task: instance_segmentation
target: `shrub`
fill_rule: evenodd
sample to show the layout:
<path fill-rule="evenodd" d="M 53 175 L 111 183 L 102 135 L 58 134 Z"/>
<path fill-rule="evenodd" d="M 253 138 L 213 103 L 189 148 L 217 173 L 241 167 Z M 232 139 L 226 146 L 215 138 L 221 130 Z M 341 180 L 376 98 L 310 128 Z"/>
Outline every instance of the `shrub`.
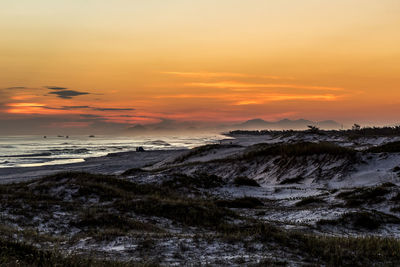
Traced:
<path fill-rule="evenodd" d="M 245 186 L 260 187 L 260 186 L 255 180 L 245 177 L 241 176 L 243 177 L 236 177 L 234 180 L 234 184 L 237 186 Z"/>
<path fill-rule="evenodd" d="M 199 226 L 214 227 L 224 222 L 229 218 L 235 218 L 237 215 L 231 211 L 221 207 L 216 206 L 214 203 L 205 201 L 188 199 L 176 199 L 176 200 L 153 197 L 148 197 L 148 198 L 136 201 L 122 202 L 115 203 L 117 208 L 122 211 L 133 211 L 140 214 L 151 216 L 163 217 L 186 225 L 195 226 Z"/>
<path fill-rule="evenodd" d="M 240 147 L 239 145 L 231 144 L 207 144 L 209 145 L 205 145 L 193 148 L 186 153 L 178 157 L 174 160 L 174 163 L 180 163 L 192 157 L 199 156 L 200 156 L 205 153 L 216 149 L 228 148 L 235 147 Z"/>
<path fill-rule="evenodd" d="M 129 266 L 136 265 L 133 263 L 124 263 L 116 261 L 102 260 L 94 259 L 83 256 L 77 255 L 65 256 L 56 251 L 40 250 L 32 245 L 0 239 L 0 265 L 3 266 L 55 266 L 66 267 L 91 266 L 106 267 Z"/>
<path fill-rule="evenodd" d="M 193 177 L 183 174 L 174 174 L 172 179 L 164 181 L 161 186 L 172 188 L 174 189 L 183 188 L 202 188 L 207 189 L 219 187 L 225 184 L 221 177 L 214 175 L 209 175 L 205 173 L 197 173 Z"/>
<path fill-rule="evenodd" d="M 245 156 L 247 157 L 262 156 L 302 156 L 323 154 L 338 155 L 344 155 L 353 156 L 357 153 L 354 150 L 336 145 L 336 144 L 325 142 L 318 143 L 304 142 L 299 143 L 291 144 L 276 144 L 272 145 L 264 144 L 260 144 L 253 146 L 250 149 L 253 151 L 249 151 Z"/>
<path fill-rule="evenodd" d="M 385 200 L 384 196 L 390 192 L 386 185 L 382 185 L 380 186 L 369 188 L 358 188 L 351 191 L 342 192 L 337 195 L 337 197 L 345 200 L 346 201 L 346 205 L 352 207 L 361 205 L 365 203 L 370 204 L 374 204 L 379 203 Z"/>
<path fill-rule="evenodd" d="M 286 184 L 291 184 L 295 183 L 297 184 L 303 181 L 305 179 L 301 176 L 298 176 L 294 178 L 289 178 L 284 180 L 280 182 L 281 185 Z"/>
<path fill-rule="evenodd" d="M 336 225 L 349 226 L 354 228 L 370 230 L 375 230 L 379 228 L 382 224 L 389 223 L 398 224 L 400 223 L 400 219 L 395 216 L 379 212 L 371 212 L 363 211 L 361 212 L 351 212 L 343 214 L 340 218 L 333 220 L 321 220 L 317 223 L 320 225 L 325 225 L 327 224 L 332 225 Z"/>
<path fill-rule="evenodd" d="M 140 168 L 133 168 L 131 169 L 130 169 L 126 171 L 121 174 L 123 176 L 133 176 L 146 173 L 149 172 Z"/>
<path fill-rule="evenodd" d="M 215 201 L 216 205 L 221 207 L 238 208 L 254 208 L 265 205 L 258 199 L 253 197 L 241 197 L 243 198 L 239 198 L 231 200 L 219 200 Z"/>
<path fill-rule="evenodd" d="M 324 203 L 325 201 L 319 198 L 315 197 L 307 197 L 303 199 L 296 203 L 296 204 L 294 205 L 298 207 L 307 205 L 312 204 Z"/>
<path fill-rule="evenodd" d="M 385 152 L 390 153 L 400 152 L 400 141 L 396 141 L 398 142 L 392 142 L 374 147 L 370 148 L 366 150 L 367 152 L 376 153 L 381 153 Z"/>

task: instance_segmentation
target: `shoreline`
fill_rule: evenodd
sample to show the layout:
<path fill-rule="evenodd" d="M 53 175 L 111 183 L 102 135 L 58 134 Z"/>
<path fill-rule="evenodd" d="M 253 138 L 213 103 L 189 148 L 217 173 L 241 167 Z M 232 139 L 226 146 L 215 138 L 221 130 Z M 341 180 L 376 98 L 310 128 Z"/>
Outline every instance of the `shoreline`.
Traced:
<path fill-rule="evenodd" d="M 131 168 L 140 168 L 160 162 L 172 157 L 175 157 L 189 149 L 172 149 L 170 150 L 150 150 L 143 152 L 130 151 L 122 152 L 110 153 L 104 156 L 86 158 L 83 162 L 63 164 L 26 167 L 18 167 L 0 168 L 0 184 L 23 182 L 60 172 L 75 171 L 79 171 L 106 174 L 119 174 Z"/>

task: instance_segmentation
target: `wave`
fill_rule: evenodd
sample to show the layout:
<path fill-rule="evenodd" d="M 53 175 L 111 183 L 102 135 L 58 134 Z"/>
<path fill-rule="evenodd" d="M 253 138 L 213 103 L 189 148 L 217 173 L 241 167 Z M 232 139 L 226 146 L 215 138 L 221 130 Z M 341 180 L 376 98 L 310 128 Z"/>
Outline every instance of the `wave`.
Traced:
<path fill-rule="evenodd" d="M 150 141 L 143 143 L 146 145 L 164 146 L 170 146 L 172 145 L 162 140 L 153 140 L 155 141 Z"/>
<path fill-rule="evenodd" d="M 51 149 L 45 152 L 36 153 L 28 154 L 7 155 L 4 155 L 0 157 L 11 158 L 20 158 L 35 157 L 39 157 L 56 156 L 63 155 L 68 154 L 66 155 L 82 154 L 86 154 L 90 152 L 90 150 L 84 148 L 82 149 Z"/>
<path fill-rule="evenodd" d="M 65 148 L 67 149 L 52 149 L 48 151 L 53 155 L 71 154 L 85 154 L 91 151 L 85 148 L 73 149 Z"/>
<path fill-rule="evenodd" d="M 38 157 L 47 156 L 51 156 L 52 154 L 48 152 L 44 152 L 44 153 L 25 154 L 15 155 L 6 155 L 1 157 L 10 158 L 16 158 L 33 157 Z"/>
<path fill-rule="evenodd" d="M 0 148 L 8 149 L 13 148 L 15 148 L 15 146 L 9 145 L 0 145 Z"/>

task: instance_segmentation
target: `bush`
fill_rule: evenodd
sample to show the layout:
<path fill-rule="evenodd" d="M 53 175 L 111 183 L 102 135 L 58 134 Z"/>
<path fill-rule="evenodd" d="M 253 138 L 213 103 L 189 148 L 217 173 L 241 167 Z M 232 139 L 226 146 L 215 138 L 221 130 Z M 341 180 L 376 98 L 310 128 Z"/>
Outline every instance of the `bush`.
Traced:
<path fill-rule="evenodd" d="M 365 211 L 361 212 L 352 212 L 343 214 L 340 218 L 333 220 L 321 220 L 317 223 L 320 225 L 336 225 L 349 226 L 353 228 L 371 230 L 375 230 L 379 228 L 383 224 L 387 223 L 398 224 L 400 223 L 400 219 L 395 216 L 379 212 L 370 212 Z"/>
<path fill-rule="evenodd" d="M 259 207 L 264 205 L 259 199 L 252 197 L 241 197 L 243 198 L 239 198 L 232 200 L 219 200 L 215 201 L 215 203 L 216 205 L 221 207 L 238 208 L 254 208 Z"/>
<path fill-rule="evenodd" d="M 180 163 L 192 157 L 199 156 L 203 155 L 205 153 L 213 150 L 227 148 L 236 147 L 240 147 L 239 145 L 229 144 L 207 144 L 209 145 L 205 145 L 193 148 L 186 153 L 178 157 L 174 160 L 174 163 Z"/>
<path fill-rule="evenodd" d="M 151 216 L 163 217 L 189 226 L 198 226 L 215 227 L 224 222 L 229 218 L 234 218 L 238 216 L 235 213 L 229 210 L 217 206 L 212 202 L 188 199 L 180 199 L 174 200 L 154 197 L 150 197 L 145 199 L 136 201 L 120 202 L 116 203 L 117 208 L 122 211 L 133 211 L 140 214 Z"/>
<path fill-rule="evenodd" d="M 0 238 L 0 266 L 35 266 L 39 267 L 46 266 L 74 267 L 85 266 L 112 267 L 123 266 L 129 266 L 136 265 L 133 263 L 124 263 L 115 261 L 101 260 L 93 259 L 78 255 L 64 256 L 56 251 L 49 251 L 41 250 L 31 245 L 12 241 L 4 240 Z"/>
<path fill-rule="evenodd" d="M 382 152 L 393 153 L 400 152 L 400 141 L 396 141 L 398 142 L 392 142 L 378 146 L 370 148 L 366 150 L 367 152 L 376 153 L 384 153 Z"/>
<path fill-rule="evenodd" d="M 340 156 L 347 156 L 351 158 L 354 158 L 356 154 L 356 151 L 349 148 L 342 147 L 332 143 L 324 142 L 318 143 L 304 142 L 293 144 L 276 144 L 272 145 L 266 144 L 260 144 L 250 147 L 248 152 L 242 156 L 245 158 L 252 158 L 258 156 L 274 156 L 291 157 L 304 156 L 326 154 Z"/>
<path fill-rule="evenodd" d="M 162 186 L 171 188 L 175 189 L 182 188 L 202 188 L 207 189 L 219 187 L 225 184 L 221 177 L 214 175 L 209 175 L 205 173 L 197 173 L 193 177 L 183 174 L 174 174 L 172 179 L 162 182 Z"/>
<path fill-rule="evenodd" d="M 260 186 L 255 180 L 245 177 L 236 177 L 234 180 L 234 184 L 237 186 L 245 186 L 260 187 Z"/>
<path fill-rule="evenodd" d="M 307 205 L 311 204 L 324 203 L 325 201 L 319 198 L 313 197 L 307 197 L 303 199 L 296 203 L 296 204 L 294 205 L 298 207 Z"/>
<path fill-rule="evenodd" d="M 297 184 L 303 181 L 305 179 L 302 176 L 298 176 L 294 178 L 289 178 L 284 180 L 280 182 L 281 185 L 288 184 L 292 184 L 296 183 Z"/>
<path fill-rule="evenodd" d="M 88 212 L 81 214 L 78 219 L 71 223 L 71 225 L 80 228 L 95 229 L 93 230 L 100 229 L 102 233 L 105 229 L 118 229 L 125 232 L 130 230 L 152 232 L 160 232 L 161 230 L 157 227 L 151 224 L 138 221 L 130 218 L 123 214 L 103 212 L 96 209 L 94 210 L 88 210 Z"/>
<path fill-rule="evenodd" d="M 379 203 L 385 200 L 384 196 L 390 192 L 387 185 L 383 185 L 379 186 L 370 188 L 358 188 L 354 190 L 345 192 L 342 192 L 337 195 L 337 197 L 345 200 L 346 201 L 346 205 L 350 207 L 359 206 L 366 203 L 367 204 L 374 204 Z"/>

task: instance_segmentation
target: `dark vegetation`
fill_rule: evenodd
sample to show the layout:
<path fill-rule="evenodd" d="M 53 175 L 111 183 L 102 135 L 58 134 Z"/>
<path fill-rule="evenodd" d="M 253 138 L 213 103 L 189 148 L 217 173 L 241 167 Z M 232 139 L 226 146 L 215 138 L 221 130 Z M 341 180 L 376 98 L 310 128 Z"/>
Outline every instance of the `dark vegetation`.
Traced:
<path fill-rule="evenodd" d="M 397 166 L 393 168 L 392 171 L 395 172 L 400 172 L 400 166 Z"/>
<path fill-rule="evenodd" d="M 89 211 L 76 222 L 70 222 L 75 226 L 92 226 L 97 223 L 99 227 L 115 227 L 119 226 L 123 229 L 150 230 L 155 228 L 151 226 L 146 226 L 132 220 L 133 212 L 139 214 L 163 217 L 178 222 L 189 225 L 213 226 L 225 221 L 229 216 L 235 216 L 232 212 L 216 206 L 212 201 L 188 198 L 171 189 L 173 187 L 145 184 L 138 184 L 112 176 L 90 174 L 86 173 L 62 173 L 50 176 L 32 184 L 6 185 L 0 187 L 0 196 L 2 208 L 14 209 L 23 205 L 29 205 L 30 209 L 19 209 L 19 212 L 28 213 L 22 215 L 31 216 L 30 212 L 47 210 L 55 206 L 62 206 L 69 211 L 80 211 L 84 205 Z M 62 194 L 56 194 L 51 190 L 63 185 Z M 114 210 L 118 215 L 110 214 L 109 209 Z M 87 201 L 90 199 L 97 199 L 96 202 Z M 69 197 L 66 192 L 73 192 Z"/>
<path fill-rule="evenodd" d="M 84 257 L 78 255 L 66 256 L 55 250 L 41 250 L 31 245 L 18 242 L 5 240 L 0 237 L 0 266 L 33 266 L 42 267 L 53 266 L 68 267 L 91 266 L 105 267 L 134 266 L 151 266 L 153 265 L 142 263 L 144 264 L 136 263 L 124 263 L 116 261 L 110 261 Z"/>
<path fill-rule="evenodd" d="M 149 171 L 144 170 L 140 168 L 134 168 L 130 169 L 126 171 L 121 174 L 123 176 L 133 176 L 147 173 Z"/>
<path fill-rule="evenodd" d="M 264 205 L 259 199 L 252 197 L 241 197 L 243 198 L 239 198 L 231 200 L 217 200 L 215 201 L 216 205 L 220 207 L 239 208 L 256 208 Z"/>
<path fill-rule="evenodd" d="M 390 201 L 400 202 L 400 192 L 398 193 L 390 199 L 392 200 Z"/>
<path fill-rule="evenodd" d="M 324 130 L 318 129 L 318 134 L 326 134 L 333 135 L 346 136 L 350 138 L 370 137 L 391 136 L 400 136 L 400 126 L 393 127 L 363 127 L 365 128 L 357 127 L 353 127 L 352 129 L 342 130 Z M 229 135 L 235 136 L 236 135 L 276 135 L 295 134 L 293 133 L 300 134 L 314 134 L 316 131 L 304 130 L 285 130 L 281 131 L 277 130 L 237 130 L 229 132 Z"/>
<path fill-rule="evenodd" d="M 134 219 L 119 215 L 118 213 L 114 213 L 108 212 L 102 210 L 94 209 L 90 209 L 80 214 L 76 220 L 71 222 L 71 225 L 83 229 L 97 231 L 101 231 L 105 229 L 109 229 L 116 230 L 115 232 L 127 232 L 133 230 L 133 231 L 156 232 L 163 232 L 159 228 L 148 223 L 144 223 Z"/>
<path fill-rule="evenodd" d="M 374 147 L 368 149 L 367 152 L 376 153 L 382 153 L 384 152 L 389 153 L 393 153 L 400 152 L 400 141 L 396 141 L 398 142 L 392 142 L 381 145 Z"/>
<path fill-rule="evenodd" d="M 338 225 L 352 228 L 357 229 L 374 230 L 378 229 L 381 225 L 386 224 L 400 224 L 400 220 L 398 217 L 391 215 L 375 211 L 373 212 L 363 211 L 358 212 L 352 212 L 343 214 L 340 218 L 333 220 L 321 220 L 317 223 L 320 225 Z"/>
<path fill-rule="evenodd" d="M 390 238 L 368 237 L 337 237 L 319 236 L 292 231 L 287 231 L 268 224 L 256 223 L 243 226 L 227 226 L 223 229 L 219 229 L 226 238 L 235 238 L 242 240 L 246 237 L 252 237 L 265 243 L 276 243 L 294 251 L 299 251 L 308 261 L 318 265 L 337 266 L 360 266 L 383 265 L 393 265 L 400 264 L 400 255 L 398 252 L 400 248 L 400 241 Z"/>
<path fill-rule="evenodd" d="M 210 144 L 208 145 L 207 145 L 196 147 L 190 150 L 186 153 L 180 156 L 175 159 L 174 163 L 179 163 L 183 162 L 191 157 L 200 156 L 206 153 L 207 152 L 211 152 L 209 151 L 225 148 L 241 147 L 239 145 L 231 144 Z"/>
<path fill-rule="evenodd" d="M 163 217 L 182 224 L 192 226 L 201 226 L 213 228 L 225 222 L 230 218 L 235 218 L 236 214 L 226 209 L 218 207 L 210 201 L 203 200 L 181 199 L 171 200 L 173 199 L 154 197 L 148 197 L 138 201 L 123 201 L 115 203 L 116 208 L 122 212 L 133 211 L 136 213 L 151 216 Z"/>
<path fill-rule="evenodd" d="M 294 178 L 289 178 L 284 180 L 280 182 L 281 185 L 288 184 L 297 184 L 301 183 L 304 179 L 302 176 L 298 176 Z"/>
<path fill-rule="evenodd" d="M 100 242 L 111 240 L 116 237 L 135 234 L 139 250 L 148 253 L 154 250 L 157 244 L 156 239 L 151 239 L 151 235 L 166 234 L 170 237 L 175 235 L 156 222 L 158 217 L 170 220 L 175 227 L 180 226 L 184 228 L 189 226 L 196 231 L 198 239 L 241 244 L 244 242 L 259 243 L 278 251 L 289 251 L 296 254 L 296 259 L 316 265 L 343 266 L 400 265 L 400 241 L 394 239 L 373 237 L 341 238 L 322 236 L 287 230 L 259 220 L 240 215 L 229 208 L 255 208 L 262 207 L 263 203 L 256 198 L 246 197 L 230 200 L 217 200 L 204 197 L 191 197 L 176 190 L 195 177 L 172 177 L 172 183 L 163 185 L 138 184 L 113 176 L 98 175 L 83 173 L 60 173 L 33 182 L 5 185 L 0 185 L 0 208 L 16 217 L 24 217 L 26 220 L 10 221 L 24 228 L 37 227 L 31 222 L 34 215 L 42 215 L 51 214 L 55 211 L 63 211 L 67 215 L 60 220 L 79 229 L 78 238 L 91 237 Z M 46 237 L 45 241 L 38 241 L 38 235 L 25 235 L 24 239 L 19 231 L 10 230 L 10 234 L 4 234 L 0 228 L 0 265 L 13 266 L 115 266 L 133 265 L 148 266 L 144 263 L 122 263 L 88 258 L 84 256 L 67 256 L 62 252 L 69 247 L 62 247 L 59 252 L 53 250 L 50 245 L 54 238 L 65 238 L 69 232 L 51 237 Z M 344 223 L 350 221 L 354 227 L 361 227 L 367 229 L 375 229 L 379 223 L 398 223 L 398 217 L 378 213 L 374 214 L 350 214 L 343 218 Z M 199 187 L 214 186 L 215 176 L 210 181 L 208 177 L 195 186 Z M 0 224 L 9 224 L 10 220 L 0 216 Z M 40 249 L 25 243 L 26 241 L 41 245 Z M 16 240 L 15 235 L 22 237 Z M 67 242 L 73 242 L 74 237 Z M 57 224 L 53 227 L 62 227 Z"/>
<path fill-rule="evenodd" d="M 344 156 L 355 159 L 356 151 L 352 150 L 352 149 L 339 146 L 338 145 L 326 142 L 317 143 L 305 142 L 299 142 L 301 143 L 289 144 L 259 144 L 249 147 L 247 152 L 242 156 L 247 159 L 262 156 L 271 156 L 292 157 L 305 156 L 326 154 L 330 155 L 339 156 Z"/>
<path fill-rule="evenodd" d="M 172 179 L 164 181 L 162 184 L 162 186 L 175 189 L 182 188 L 198 188 L 207 189 L 214 188 L 222 186 L 226 184 L 222 179 L 222 178 L 215 175 L 211 175 L 204 173 L 197 173 L 192 176 L 190 176 L 183 174 L 174 174 Z"/>
<path fill-rule="evenodd" d="M 337 195 L 337 197 L 346 201 L 346 206 L 351 207 L 355 207 L 360 206 L 364 204 L 375 204 L 383 202 L 386 198 L 384 197 L 390 192 L 390 188 L 389 184 L 384 184 L 379 186 L 373 187 L 367 187 L 359 188 L 349 191 L 342 192 Z"/>
<path fill-rule="evenodd" d="M 241 176 L 240 177 L 236 177 L 233 182 L 237 186 L 247 186 L 260 187 L 260 185 L 254 180 L 250 178 Z"/>
<path fill-rule="evenodd" d="M 298 208 L 299 207 L 312 204 L 320 204 L 326 202 L 322 199 L 317 197 L 306 197 L 299 201 L 295 204 Z"/>

